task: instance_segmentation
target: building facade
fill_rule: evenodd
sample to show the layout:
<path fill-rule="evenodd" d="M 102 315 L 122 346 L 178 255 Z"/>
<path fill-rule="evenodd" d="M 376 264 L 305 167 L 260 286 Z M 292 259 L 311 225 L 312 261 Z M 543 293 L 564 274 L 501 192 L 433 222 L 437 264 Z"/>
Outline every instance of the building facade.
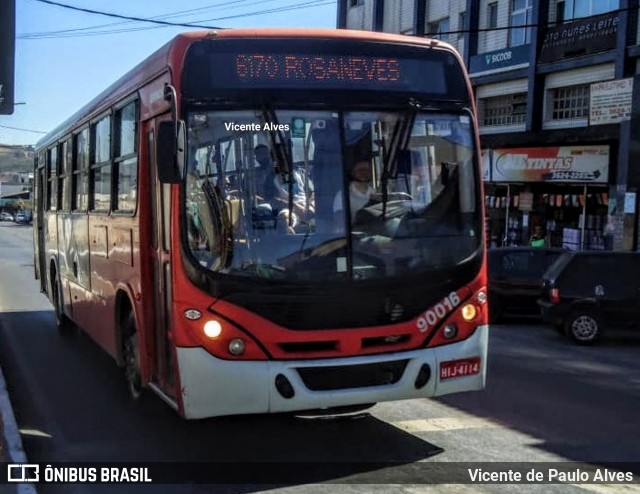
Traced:
<path fill-rule="evenodd" d="M 468 67 L 476 95 L 479 118 L 485 186 L 488 238 L 492 245 L 527 245 L 531 231 L 538 225 L 545 231 L 550 245 L 579 249 L 639 250 L 637 192 L 640 185 L 640 129 L 638 123 L 640 108 L 640 58 L 638 0 L 338 0 L 338 27 L 382 31 L 438 38 L 455 46 L 461 53 Z"/>

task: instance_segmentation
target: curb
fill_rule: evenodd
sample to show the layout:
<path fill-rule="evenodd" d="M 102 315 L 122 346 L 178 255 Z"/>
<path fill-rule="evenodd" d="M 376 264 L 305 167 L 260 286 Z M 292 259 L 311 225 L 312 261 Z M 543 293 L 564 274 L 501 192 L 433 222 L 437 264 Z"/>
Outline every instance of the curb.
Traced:
<path fill-rule="evenodd" d="M 0 461 L 16 463 L 28 463 L 27 457 L 23 447 L 20 432 L 14 415 L 2 369 L 0 367 L 0 430 L 1 434 L 0 441 Z M 17 494 L 37 494 L 34 484 L 24 484 L 15 484 Z"/>

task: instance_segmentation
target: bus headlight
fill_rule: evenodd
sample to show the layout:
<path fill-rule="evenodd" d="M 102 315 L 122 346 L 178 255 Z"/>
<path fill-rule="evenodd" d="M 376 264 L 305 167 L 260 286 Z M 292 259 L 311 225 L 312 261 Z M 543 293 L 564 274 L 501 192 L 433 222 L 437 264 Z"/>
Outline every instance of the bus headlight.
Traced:
<path fill-rule="evenodd" d="M 235 338 L 229 342 L 228 349 L 229 353 L 235 356 L 242 355 L 245 351 L 246 345 L 243 339 L 239 338 Z"/>
<path fill-rule="evenodd" d="M 218 321 L 214 320 L 210 320 L 205 323 L 203 329 L 206 336 L 213 339 L 219 337 L 222 331 L 222 326 Z"/>
<path fill-rule="evenodd" d="M 465 305 L 464 305 L 461 310 L 461 314 L 464 320 L 468 322 L 472 321 L 476 316 L 477 315 L 477 311 L 476 306 L 470 303 Z"/>

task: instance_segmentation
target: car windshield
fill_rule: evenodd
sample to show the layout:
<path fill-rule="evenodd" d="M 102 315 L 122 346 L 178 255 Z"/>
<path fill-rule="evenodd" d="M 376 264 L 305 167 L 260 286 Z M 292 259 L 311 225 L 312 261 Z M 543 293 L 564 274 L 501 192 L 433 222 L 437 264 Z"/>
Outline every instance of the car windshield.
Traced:
<path fill-rule="evenodd" d="M 190 257 L 202 267 L 223 274 L 285 280 L 322 282 L 328 280 L 397 277 L 418 271 L 456 265 L 472 255 L 478 247 L 481 236 L 471 119 L 468 113 L 457 114 L 421 111 L 410 107 L 396 112 L 362 111 L 353 112 L 282 110 L 192 112 L 188 118 L 188 171 L 185 187 L 184 214 Z"/>

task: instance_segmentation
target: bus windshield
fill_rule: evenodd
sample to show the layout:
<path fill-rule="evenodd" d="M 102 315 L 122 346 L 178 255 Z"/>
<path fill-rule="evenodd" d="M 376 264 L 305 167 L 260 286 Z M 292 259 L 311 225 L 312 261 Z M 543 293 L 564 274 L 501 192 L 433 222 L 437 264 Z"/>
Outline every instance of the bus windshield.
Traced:
<path fill-rule="evenodd" d="M 410 107 L 391 111 L 366 111 L 275 109 L 191 112 L 188 116 L 188 173 L 185 182 L 184 219 L 189 258 L 203 269 L 226 275 L 319 283 L 328 281 L 382 279 L 455 266 L 474 254 L 481 243 L 481 219 L 471 113 L 445 113 Z"/>

